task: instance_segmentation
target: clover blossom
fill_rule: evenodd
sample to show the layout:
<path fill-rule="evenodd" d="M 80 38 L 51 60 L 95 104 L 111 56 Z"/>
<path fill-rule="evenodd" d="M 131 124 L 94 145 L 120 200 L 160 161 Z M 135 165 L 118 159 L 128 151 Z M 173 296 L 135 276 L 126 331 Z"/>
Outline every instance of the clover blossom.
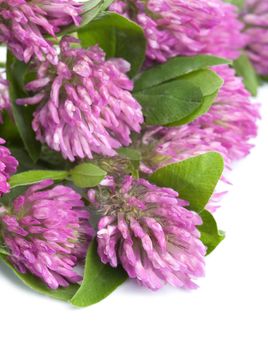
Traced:
<path fill-rule="evenodd" d="M 9 254 L 9 258 L 11 262 L 21 273 L 25 273 L 29 272 L 43 280 L 51 289 L 56 289 L 59 287 L 66 287 L 71 283 L 76 283 L 82 279 L 80 275 L 73 269 L 85 255 L 90 240 L 93 234 L 93 230 L 88 221 L 89 217 L 88 211 L 86 210 L 79 194 L 72 189 L 63 185 L 59 185 L 52 187 L 53 181 L 49 180 L 45 180 L 28 188 L 24 194 L 16 198 L 13 203 L 11 208 L 7 208 L 6 211 L 1 211 L 1 231 L 3 235 L 3 240 Z"/>
<path fill-rule="evenodd" d="M 189 1 L 183 0 L 133 0 L 127 1 L 117 0 L 110 6 L 110 10 L 114 11 L 131 19 L 139 24 L 144 30 L 147 41 L 147 64 L 153 61 L 158 62 L 164 62 L 169 58 L 180 55 L 213 54 L 232 59 L 237 58 L 240 54 L 240 49 L 244 46 L 245 38 L 241 31 L 243 25 L 238 19 L 238 14 L 235 6 L 226 3 L 220 0 L 193 0 Z"/>
<path fill-rule="evenodd" d="M 103 180 L 98 191 L 89 190 L 89 198 L 97 207 L 99 211 L 103 215 L 99 222 L 97 236 L 99 255 L 103 263 L 108 263 L 114 267 L 121 264 L 131 278 L 135 279 L 141 284 L 153 290 L 157 290 L 167 283 L 177 287 L 190 288 L 195 288 L 194 279 L 204 275 L 204 258 L 206 249 L 200 240 L 200 234 L 197 228 L 202 222 L 198 214 L 185 208 L 189 203 L 178 197 L 178 193 L 169 188 L 161 188 L 148 182 L 144 179 L 135 179 L 130 176 L 126 176 L 119 180 L 109 176 Z"/>
<path fill-rule="evenodd" d="M 131 141 L 130 135 L 131 131 L 140 132 L 140 125 L 143 121 L 141 107 L 131 94 L 133 87 L 133 82 L 127 77 L 126 73 L 130 68 L 129 63 L 119 58 L 105 60 L 105 52 L 97 46 L 87 49 L 71 47 L 71 43 L 80 43 L 75 38 L 65 37 L 60 43 L 61 51 L 58 65 L 54 66 L 46 62 L 40 65 L 38 71 L 38 79 L 29 83 L 26 88 L 34 92 L 34 97 L 17 100 L 17 104 L 38 104 L 37 109 L 34 113 L 33 128 L 39 141 L 46 144 L 55 151 L 60 151 L 64 157 L 72 161 L 76 158 L 92 158 L 94 153 L 110 156 L 116 155 L 116 148 L 129 145 Z"/>
<path fill-rule="evenodd" d="M 51 42 L 45 38 L 46 34 L 55 37 L 62 27 L 66 26 L 72 23 L 79 25 L 81 19 L 82 5 L 72 0 L 32 0 L 28 1 L 24 0 L 0 0 L 0 42 L 6 43 L 15 56 L 20 60 L 27 62 L 34 56 L 41 61 L 48 60 L 53 64 L 57 63 L 57 53 Z"/>

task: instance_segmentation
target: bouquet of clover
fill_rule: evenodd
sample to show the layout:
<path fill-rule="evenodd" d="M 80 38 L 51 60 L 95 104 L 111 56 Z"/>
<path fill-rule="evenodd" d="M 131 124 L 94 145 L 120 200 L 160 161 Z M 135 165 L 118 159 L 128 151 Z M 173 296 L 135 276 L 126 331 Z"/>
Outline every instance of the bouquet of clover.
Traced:
<path fill-rule="evenodd" d="M 226 184 L 233 163 L 247 155 L 251 148 L 250 139 L 256 135 L 256 123 L 259 117 L 258 106 L 251 102 L 250 92 L 255 95 L 257 85 L 268 72 L 268 7 L 265 0 L 245 0 L 232 4 L 217 0 L 118 0 L 111 4 L 110 0 L 92 0 L 81 3 L 71 0 L 0 0 L 0 44 L 7 48 L 0 78 L 0 260 L 13 270 L 20 280 L 30 287 L 49 296 L 70 302 L 77 306 L 88 306 L 101 300 L 130 277 L 141 285 L 156 291 L 166 284 L 185 289 L 196 288 L 196 279 L 204 275 L 205 258 L 225 237 L 216 224 L 213 214 L 223 193 L 215 189 L 219 180 Z"/>

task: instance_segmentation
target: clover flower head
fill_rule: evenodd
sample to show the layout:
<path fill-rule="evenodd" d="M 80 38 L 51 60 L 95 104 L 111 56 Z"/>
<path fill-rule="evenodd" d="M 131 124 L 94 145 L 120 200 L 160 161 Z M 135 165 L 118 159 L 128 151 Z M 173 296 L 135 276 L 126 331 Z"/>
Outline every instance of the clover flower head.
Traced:
<path fill-rule="evenodd" d="M 185 207 L 189 204 L 178 197 L 178 193 L 169 188 L 161 188 L 148 182 L 144 179 L 135 179 L 130 176 L 125 176 L 121 181 L 111 177 L 106 178 L 100 185 L 100 190 L 94 193 L 89 190 L 89 198 L 103 215 L 99 222 L 97 235 L 98 245 L 98 252 L 103 263 L 108 263 L 114 267 L 121 264 L 131 278 L 135 279 L 141 284 L 153 290 L 157 290 L 167 283 L 177 287 L 190 288 L 196 287 L 193 279 L 204 275 L 204 257 L 206 250 L 200 239 L 200 234 L 197 228 L 202 222 L 201 218 L 195 213 Z"/>
<path fill-rule="evenodd" d="M 34 56 L 41 61 L 47 60 L 54 64 L 57 62 L 57 53 L 50 41 L 44 37 L 48 34 L 54 37 L 59 32 L 61 28 L 72 23 L 79 25 L 81 19 L 82 5 L 73 0 L 54 0 L 50 1 L 46 0 L 0 0 L 0 42 L 6 43 L 10 49 L 18 59 L 27 62 Z"/>
<path fill-rule="evenodd" d="M 131 131 L 140 132 L 143 117 L 141 107 L 131 94 L 133 87 L 133 82 L 127 77 L 126 73 L 130 68 L 129 63 L 122 59 L 117 58 L 106 60 L 104 51 L 97 46 L 87 49 L 72 47 L 71 43 L 79 43 L 75 38 L 65 37 L 61 42 L 61 52 L 58 65 L 54 66 L 46 62 L 39 67 L 37 80 L 31 82 L 25 87 L 35 93 L 34 97 L 18 100 L 18 104 L 39 104 L 34 114 L 33 126 L 37 139 L 46 144 L 54 150 L 62 152 L 63 157 L 73 161 L 77 158 L 92 158 L 94 153 L 110 156 L 116 155 L 116 149 L 122 146 L 128 146 L 131 142 Z"/>
<path fill-rule="evenodd" d="M 88 244 L 94 233 L 92 228 L 89 223 L 89 214 L 84 205 L 79 194 L 67 186 L 59 185 L 52 187 L 53 181 L 49 180 L 45 180 L 28 188 L 25 193 L 14 200 L 12 207 L 7 209 L 6 212 L 2 212 L 1 223 L 4 243 L 9 253 L 9 259 L 21 273 L 25 273 L 29 272 L 38 277 L 53 290 L 59 287 L 66 287 L 71 283 L 75 283 L 81 280 L 81 276 L 73 269 L 85 256 Z"/>
<path fill-rule="evenodd" d="M 147 41 L 147 65 L 151 62 L 165 62 L 168 58 L 180 55 L 213 54 L 224 57 L 233 59 L 239 56 L 240 49 L 244 46 L 245 38 L 241 31 L 243 25 L 238 19 L 238 15 L 235 6 L 228 4 L 220 0 L 193 0 L 189 1 L 185 0 L 148 0 L 144 1 L 138 0 L 127 1 L 117 0 L 110 7 L 111 10 L 119 13 L 137 22 L 144 30 Z"/>

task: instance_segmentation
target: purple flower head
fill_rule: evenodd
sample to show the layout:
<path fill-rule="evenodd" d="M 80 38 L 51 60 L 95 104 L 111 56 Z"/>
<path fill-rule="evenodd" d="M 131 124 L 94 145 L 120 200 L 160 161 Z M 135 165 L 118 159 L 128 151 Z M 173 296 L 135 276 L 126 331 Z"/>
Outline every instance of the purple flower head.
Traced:
<path fill-rule="evenodd" d="M 241 78 L 235 76 L 234 70 L 225 66 L 221 66 L 213 69 L 224 79 L 224 84 L 220 91 L 216 100 L 208 112 L 191 123 L 180 127 L 155 127 L 147 129 L 142 138 L 140 147 L 142 148 L 144 162 L 141 169 L 145 172 L 149 173 L 169 163 L 180 161 L 196 155 L 211 151 L 219 152 L 225 159 L 226 168 L 230 168 L 233 161 L 240 159 L 248 154 L 252 146 L 249 141 L 252 137 L 256 136 L 257 130 L 257 121 L 260 117 L 257 105 L 253 104 L 250 100 L 250 95 L 244 87 Z"/>
<path fill-rule="evenodd" d="M 3 121 L 3 117 L 2 113 L 7 110 L 10 114 L 11 106 L 9 96 L 8 88 L 8 84 L 7 80 L 3 78 L 2 74 L 0 72 L 0 125 Z"/>
<path fill-rule="evenodd" d="M 108 263 L 115 268 L 120 263 L 130 277 L 135 279 L 141 284 L 153 290 L 157 290 L 167 283 L 177 287 L 190 288 L 196 288 L 193 279 L 204 275 L 204 258 L 206 250 L 200 239 L 200 234 L 196 227 L 202 223 L 201 219 L 196 213 L 184 208 L 189 204 L 185 201 L 178 198 L 178 193 L 169 188 L 160 188 L 143 179 L 135 179 L 130 176 L 125 176 L 118 184 L 112 176 L 107 178 L 102 182 L 98 192 L 89 191 L 89 198 L 92 202 L 96 202 L 99 210 L 104 216 L 99 220 L 97 237 L 98 243 L 98 253 L 103 263 Z"/>
<path fill-rule="evenodd" d="M 2 230 L 4 242 L 10 253 L 10 260 L 21 273 L 25 273 L 29 272 L 43 280 L 50 288 L 55 289 L 61 286 L 66 287 L 71 283 L 75 283 L 81 280 L 81 276 L 74 271 L 74 268 L 85 255 L 88 244 L 93 234 L 93 230 L 88 221 L 89 217 L 89 213 L 85 208 L 80 195 L 70 188 L 61 185 L 50 187 L 54 181 L 46 180 L 36 185 L 31 186 L 25 193 L 14 200 L 12 208 L 7 210 L 2 217 Z"/>
<path fill-rule="evenodd" d="M 1 195 L 8 192 L 9 191 L 9 187 L 8 180 L 11 175 L 16 172 L 16 171 L 18 164 L 17 160 L 12 156 L 9 150 L 9 149 L 4 146 L 2 146 L 5 142 L 1 137 L 0 139 L 0 197 L 2 196 Z"/>
<path fill-rule="evenodd" d="M 243 9 L 241 15 L 242 20 L 245 24 L 245 33 L 247 36 L 247 44 L 245 49 L 249 57 L 256 68 L 259 74 L 264 75 L 268 75 L 268 4 L 267 0 L 245 0 Z"/>
<path fill-rule="evenodd" d="M 229 162 L 232 162 L 240 159 L 248 155 L 252 146 L 249 140 L 256 136 L 257 132 L 257 122 L 260 118 L 259 107 L 257 104 L 251 102 L 251 96 L 244 86 L 241 78 L 235 75 L 235 71 L 227 66 L 220 66 L 213 69 L 224 79 L 224 84 L 219 93 L 218 97 L 213 105 L 205 115 L 195 120 L 193 124 L 198 126 L 204 129 L 209 128 L 214 137 L 215 141 L 220 143 L 226 149 Z"/>
<path fill-rule="evenodd" d="M 128 63 L 122 59 L 113 59 L 105 60 L 105 54 L 97 45 L 88 49 L 72 48 L 70 44 L 80 42 L 73 38 L 67 37 L 61 41 L 61 52 L 58 66 L 51 65 L 46 62 L 39 67 L 38 74 L 38 79 L 28 84 L 26 88 L 35 92 L 34 97 L 18 100 L 18 104 L 39 104 L 34 114 L 33 127 L 36 133 L 37 139 L 57 151 L 61 151 L 64 157 L 72 161 L 76 158 L 92 158 L 94 153 L 110 156 L 114 156 L 118 147 L 130 145 L 131 141 L 130 135 L 131 131 L 140 132 L 140 125 L 143 121 L 141 107 L 129 92 L 133 89 L 133 84 L 126 74 L 130 67 Z"/>
<path fill-rule="evenodd" d="M 138 0 L 126 1 L 116 0 L 110 7 L 110 9 L 132 19 L 140 25 L 144 30 L 147 41 L 147 52 L 148 64 L 150 61 L 165 62 L 168 58 L 180 55 L 213 54 L 224 57 L 233 59 L 238 57 L 240 49 L 244 46 L 245 39 L 241 31 L 243 26 L 238 19 L 235 7 L 220 0 L 145 0 L 147 1 Z"/>
<path fill-rule="evenodd" d="M 72 0 L 19 0 L 0 0 L 0 42 L 5 42 L 19 60 L 29 62 L 33 54 L 38 60 L 42 61 L 46 58 L 52 63 L 56 64 L 57 60 L 56 51 L 50 41 L 46 40 L 44 36 L 46 34 L 53 36 L 60 31 L 61 27 L 74 23 L 78 25 L 81 19 L 80 16 L 82 9 L 82 5 Z"/>

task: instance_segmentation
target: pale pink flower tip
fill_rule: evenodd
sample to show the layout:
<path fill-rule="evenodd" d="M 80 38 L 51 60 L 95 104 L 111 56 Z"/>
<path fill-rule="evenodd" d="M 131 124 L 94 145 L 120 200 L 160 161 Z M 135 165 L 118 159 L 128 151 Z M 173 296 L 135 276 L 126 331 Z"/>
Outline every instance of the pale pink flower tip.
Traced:
<path fill-rule="evenodd" d="M 44 143 L 53 149 L 61 152 L 64 157 L 72 161 L 76 158 L 92 158 L 94 153 L 110 156 L 115 156 L 117 148 L 131 144 L 131 131 L 140 132 L 143 117 L 141 107 L 129 92 L 133 89 L 133 84 L 126 74 L 130 67 L 129 63 L 120 58 L 105 60 L 105 52 L 97 46 L 86 49 L 71 47 L 71 43 L 80 43 L 75 38 L 65 37 L 61 42 L 61 52 L 58 65 L 54 66 L 46 62 L 39 67 L 38 74 L 38 79 L 30 83 L 25 87 L 29 90 L 34 91 L 35 95 L 29 98 L 18 100 L 18 104 L 39 104 L 34 114 L 33 126 L 37 139 Z"/>
<path fill-rule="evenodd" d="M 88 221 L 89 219 L 89 214 L 84 205 L 79 194 L 70 188 L 65 186 L 60 185 L 52 187 L 53 181 L 46 180 L 38 184 L 30 187 L 25 193 L 14 200 L 13 205 L 2 217 L 2 231 L 5 244 L 10 254 L 9 256 L 10 260 L 21 273 L 25 273 L 29 272 L 43 280 L 50 288 L 55 289 L 59 287 L 66 287 L 71 283 L 75 283 L 81 280 L 81 276 L 74 270 L 80 259 L 84 258 L 90 240 L 94 232 Z"/>
<path fill-rule="evenodd" d="M 110 6 L 110 10 L 117 12 L 137 22 L 144 30 L 147 41 L 147 52 L 148 64 L 150 61 L 165 62 L 168 58 L 180 55 L 213 54 L 224 57 L 234 59 L 240 55 L 240 49 L 244 47 L 245 38 L 241 31 L 243 25 L 238 19 L 236 7 L 219 0 L 148 0 L 144 1 L 140 0 L 128 1 L 117 0 Z"/>
<path fill-rule="evenodd" d="M 56 51 L 50 41 L 44 37 L 48 34 L 54 37 L 61 28 L 72 23 L 78 25 L 81 20 L 82 5 L 73 0 L 10 0 L 0 0 L 0 42 L 5 42 L 17 58 L 28 63 L 34 54 L 36 58 L 42 61 L 46 58 L 52 63 L 56 63 L 57 59 Z"/>
<path fill-rule="evenodd" d="M 97 207 L 105 215 L 99 220 L 97 237 L 98 243 L 98 252 L 103 263 L 108 263 L 115 268 L 120 263 L 131 278 L 135 279 L 141 284 L 153 290 L 157 290 L 167 283 L 177 287 L 190 288 L 196 288 L 193 279 L 204 275 L 204 258 L 206 250 L 200 239 L 200 234 L 196 227 L 202 223 L 201 219 L 196 213 L 184 208 L 189 204 L 185 201 L 178 198 L 178 193 L 171 189 L 158 187 L 143 179 L 135 179 L 130 176 L 125 176 L 119 183 L 111 176 L 102 183 L 100 192 L 96 192 L 96 200 L 100 202 Z"/>
<path fill-rule="evenodd" d="M 15 173 L 18 165 L 18 161 L 11 155 L 11 153 L 7 147 L 3 146 L 2 146 L 5 142 L 6 141 L 1 138 L 0 139 L 0 197 L 2 196 L 1 195 L 8 192 L 10 188 L 8 181 L 8 180 L 13 173 Z"/>

